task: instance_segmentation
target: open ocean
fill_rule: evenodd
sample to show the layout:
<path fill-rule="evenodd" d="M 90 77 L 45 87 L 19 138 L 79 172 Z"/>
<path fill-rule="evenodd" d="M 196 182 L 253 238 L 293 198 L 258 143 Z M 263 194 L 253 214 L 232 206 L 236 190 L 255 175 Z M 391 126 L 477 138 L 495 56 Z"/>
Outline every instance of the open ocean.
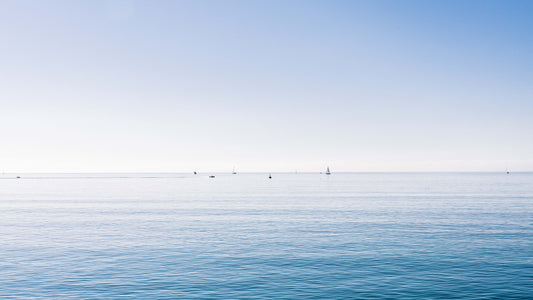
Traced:
<path fill-rule="evenodd" d="M 533 173 L 502 173 L 335 173 L 331 175 L 303 173 L 273 173 L 270 181 L 267 174 L 218 174 L 212 179 L 206 174 L 0 174 L 0 298 L 9 299 L 373 299 L 533 299 Z"/>

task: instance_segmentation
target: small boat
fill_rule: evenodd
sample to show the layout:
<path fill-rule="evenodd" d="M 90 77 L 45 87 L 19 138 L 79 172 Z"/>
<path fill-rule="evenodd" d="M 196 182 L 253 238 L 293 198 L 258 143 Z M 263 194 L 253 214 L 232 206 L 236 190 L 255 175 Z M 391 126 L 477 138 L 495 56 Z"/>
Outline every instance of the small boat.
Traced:
<path fill-rule="evenodd" d="M 508 170 L 507 169 L 506 174 L 510 174 L 510 171 Z"/>
<path fill-rule="evenodd" d="M 326 170 L 326 173 L 324 174 L 329 175 L 331 174 L 329 167 L 329 165 Z"/>
<path fill-rule="evenodd" d="M 233 167 L 232 175 L 233 174 L 237 174 L 236 170 L 235 172 L 235 167 Z"/>
<path fill-rule="evenodd" d="M 197 175 L 197 172 L 195 171 L 192 173 L 195 175 Z"/>
<path fill-rule="evenodd" d="M 215 178 L 215 176 L 214 175 L 210 175 L 209 178 Z"/>
<path fill-rule="evenodd" d="M 272 177 L 270 173 L 268 178 L 271 179 Z"/>

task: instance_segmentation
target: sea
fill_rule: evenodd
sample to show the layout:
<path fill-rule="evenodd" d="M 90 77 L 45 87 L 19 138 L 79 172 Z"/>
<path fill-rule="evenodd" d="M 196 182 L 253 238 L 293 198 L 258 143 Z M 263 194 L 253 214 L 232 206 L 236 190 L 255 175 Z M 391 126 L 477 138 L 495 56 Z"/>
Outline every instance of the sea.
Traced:
<path fill-rule="evenodd" d="M 200 173 L 196 175 L 176 173 L 40 174 L 0 174 L 0 299 L 533 299 L 533 173 L 333 173 L 329 175 L 317 173 L 273 173 L 270 180 L 267 173 Z"/>

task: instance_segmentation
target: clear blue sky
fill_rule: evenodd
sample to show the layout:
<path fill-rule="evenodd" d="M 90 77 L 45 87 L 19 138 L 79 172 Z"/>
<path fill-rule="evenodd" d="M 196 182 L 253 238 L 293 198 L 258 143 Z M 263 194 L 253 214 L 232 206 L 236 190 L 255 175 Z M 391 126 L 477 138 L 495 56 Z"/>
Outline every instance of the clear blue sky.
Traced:
<path fill-rule="evenodd" d="M 0 0 L 0 170 L 5 172 L 148 171 L 230 171 L 235 165 L 239 171 L 322 171 L 328 164 L 333 171 L 504 171 L 533 171 L 533 1 L 56 1 Z"/>

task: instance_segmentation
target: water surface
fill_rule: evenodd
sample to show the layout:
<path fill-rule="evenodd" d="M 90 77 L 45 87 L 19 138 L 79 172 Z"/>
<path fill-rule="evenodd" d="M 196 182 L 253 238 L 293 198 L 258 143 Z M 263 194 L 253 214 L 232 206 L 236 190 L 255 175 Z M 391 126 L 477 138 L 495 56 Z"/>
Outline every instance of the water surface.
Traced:
<path fill-rule="evenodd" d="M 0 178 L 0 298 L 107 299 L 128 298 L 151 299 L 410 299 L 414 298 L 437 299 L 503 299 L 533 298 L 533 173 L 361 173 L 301 174 L 274 174 L 270 181 L 265 174 L 217 174 L 213 180 L 206 174 L 4 174 Z"/>

